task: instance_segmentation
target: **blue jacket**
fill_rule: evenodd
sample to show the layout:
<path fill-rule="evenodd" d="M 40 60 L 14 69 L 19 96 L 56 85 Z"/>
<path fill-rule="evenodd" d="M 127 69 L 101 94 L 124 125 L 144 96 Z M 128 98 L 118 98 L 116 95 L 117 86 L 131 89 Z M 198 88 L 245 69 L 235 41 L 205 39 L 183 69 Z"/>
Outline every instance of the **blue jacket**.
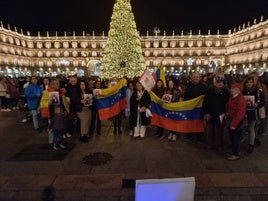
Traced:
<path fill-rule="evenodd" d="M 39 107 L 42 93 L 42 90 L 40 86 L 36 84 L 31 83 L 25 90 L 25 96 L 27 100 L 28 108 L 28 109 L 32 110 L 36 110 Z M 36 96 L 37 95 L 38 95 L 39 93 L 40 97 Z"/>

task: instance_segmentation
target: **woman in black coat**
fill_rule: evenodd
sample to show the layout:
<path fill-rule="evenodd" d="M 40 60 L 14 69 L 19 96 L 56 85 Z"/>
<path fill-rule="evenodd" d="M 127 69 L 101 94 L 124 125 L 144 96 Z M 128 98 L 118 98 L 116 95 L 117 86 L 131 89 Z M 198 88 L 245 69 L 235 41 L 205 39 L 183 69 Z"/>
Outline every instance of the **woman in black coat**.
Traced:
<path fill-rule="evenodd" d="M 151 103 L 151 99 L 149 93 L 147 92 L 139 81 L 137 81 L 136 84 L 136 89 L 133 93 L 130 100 L 130 123 L 134 128 L 134 138 L 138 138 L 139 137 L 143 138 L 145 135 L 146 130 L 146 126 L 150 124 L 150 117 L 147 115 L 146 117 L 146 112 L 150 107 Z"/>

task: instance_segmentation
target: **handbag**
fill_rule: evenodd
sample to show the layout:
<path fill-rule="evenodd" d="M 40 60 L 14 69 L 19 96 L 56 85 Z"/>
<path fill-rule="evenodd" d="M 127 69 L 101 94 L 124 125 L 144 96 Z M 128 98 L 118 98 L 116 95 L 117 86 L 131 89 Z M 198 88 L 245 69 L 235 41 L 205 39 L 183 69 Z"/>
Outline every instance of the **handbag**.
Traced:
<path fill-rule="evenodd" d="M 259 119 L 264 119 L 266 117 L 265 114 L 265 107 L 264 106 L 260 108 L 259 108 L 258 112 L 259 116 Z"/>
<path fill-rule="evenodd" d="M 266 116 L 265 111 L 265 107 L 264 106 L 258 109 L 258 115 L 259 119 L 264 119 Z M 259 89 L 257 93 L 258 97 L 258 100 L 260 100 L 260 93 Z"/>

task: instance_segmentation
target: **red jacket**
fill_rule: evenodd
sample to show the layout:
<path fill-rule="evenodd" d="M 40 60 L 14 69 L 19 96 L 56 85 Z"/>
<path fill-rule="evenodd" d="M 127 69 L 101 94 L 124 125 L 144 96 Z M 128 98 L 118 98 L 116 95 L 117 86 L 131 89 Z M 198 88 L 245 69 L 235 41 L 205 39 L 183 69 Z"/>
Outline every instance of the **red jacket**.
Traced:
<path fill-rule="evenodd" d="M 230 97 L 228 102 L 227 105 L 227 112 L 228 114 L 231 118 L 232 119 L 230 123 L 230 127 L 232 127 L 236 128 L 240 122 L 244 119 L 246 111 L 246 101 L 244 97 L 240 92 L 235 98 L 231 97 Z"/>

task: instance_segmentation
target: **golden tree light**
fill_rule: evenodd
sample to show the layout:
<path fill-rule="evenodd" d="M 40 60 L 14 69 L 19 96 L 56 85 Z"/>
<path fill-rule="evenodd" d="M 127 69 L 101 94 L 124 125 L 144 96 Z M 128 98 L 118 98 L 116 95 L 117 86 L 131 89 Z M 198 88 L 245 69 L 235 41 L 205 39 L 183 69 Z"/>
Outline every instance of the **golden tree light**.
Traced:
<path fill-rule="evenodd" d="M 100 78 L 107 78 L 118 77 L 120 78 L 125 76 L 131 78 L 141 75 L 145 68 L 145 62 L 142 53 L 140 38 L 137 30 L 133 12 L 131 7 L 130 0 L 117 0 L 114 6 L 110 24 L 110 29 L 108 35 L 108 39 L 104 51 L 102 63 L 102 67 L 100 71 Z M 121 66 L 123 61 L 125 65 Z"/>

